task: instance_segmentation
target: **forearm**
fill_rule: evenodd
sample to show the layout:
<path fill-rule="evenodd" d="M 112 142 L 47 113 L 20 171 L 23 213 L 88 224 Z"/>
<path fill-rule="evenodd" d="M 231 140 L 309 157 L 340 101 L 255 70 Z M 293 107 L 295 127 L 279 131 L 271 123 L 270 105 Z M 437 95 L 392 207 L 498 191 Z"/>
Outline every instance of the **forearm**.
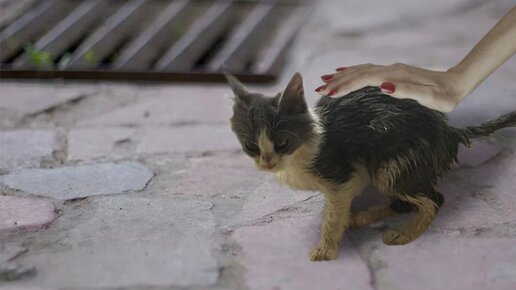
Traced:
<path fill-rule="evenodd" d="M 399 99 L 413 99 L 430 108 L 444 112 L 450 112 L 485 79 L 502 64 L 516 53 L 516 5 L 488 32 L 460 63 L 445 72 L 440 72 L 424 69 L 403 64 L 397 64 L 384 66 L 380 65 L 366 64 L 338 68 L 335 73 L 320 76 L 325 84 L 315 89 L 319 94 L 334 97 L 341 97 L 366 86 L 378 86 L 383 93 Z"/>
<path fill-rule="evenodd" d="M 463 98 L 471 92 L 497 68 L 516 53 L 516 7 L 513 7 L 481 40 L 459 64 L 449 70 L 451 72 L 456 73 L 463 89 L 463 95 L 460 97 Z"/>

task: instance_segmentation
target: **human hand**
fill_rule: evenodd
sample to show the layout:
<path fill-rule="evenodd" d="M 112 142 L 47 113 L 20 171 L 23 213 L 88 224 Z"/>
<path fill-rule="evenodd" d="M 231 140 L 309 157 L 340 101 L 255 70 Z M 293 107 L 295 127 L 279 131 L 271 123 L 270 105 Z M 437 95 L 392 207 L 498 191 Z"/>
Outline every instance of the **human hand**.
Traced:
<path fill-rule="evenodd" d="M 461 80 L 462 78 L 460 73 L 452 69 L 445 72 L 428 70 L 400 63 L 385 66 L 369 64 L 363 64 L 345 68 L 343 67 L 336 69 L 337 73 L 324 75 L 321 78 L 326 84 L 314 90 L 322 95 L 327 95 L 335 98 L 344 96 L 351 92 L 367 86 L 379 86 L 383 93 L 399 99 L 413 99 L 417 101 L 422 105 L 439 111 L 446 112 L 452 111 L 465 96 L 470 93 L 466 86 Z"/>

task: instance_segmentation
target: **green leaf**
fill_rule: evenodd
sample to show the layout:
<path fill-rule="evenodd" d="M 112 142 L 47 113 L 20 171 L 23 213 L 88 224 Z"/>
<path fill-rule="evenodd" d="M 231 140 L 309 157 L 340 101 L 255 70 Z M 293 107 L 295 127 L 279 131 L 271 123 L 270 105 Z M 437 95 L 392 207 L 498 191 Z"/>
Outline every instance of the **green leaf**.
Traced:
<path fill-rule="evenodd" d="M 24 48 L 26 54 L 29 58 L 32 63 L 38 67 L 48 65 L 52 63 L 52 61 L 50 53 L 46 51 L 39 51 L 35 49 L 32 45 L 29 45 Z"/>
<path fill-rule="evenodd" d="M 93 51 L 89 50 L 85 52 L 83 58 L 84 56 L 84 60 L 88 63 L 95 63 L 95 55 Z"/>

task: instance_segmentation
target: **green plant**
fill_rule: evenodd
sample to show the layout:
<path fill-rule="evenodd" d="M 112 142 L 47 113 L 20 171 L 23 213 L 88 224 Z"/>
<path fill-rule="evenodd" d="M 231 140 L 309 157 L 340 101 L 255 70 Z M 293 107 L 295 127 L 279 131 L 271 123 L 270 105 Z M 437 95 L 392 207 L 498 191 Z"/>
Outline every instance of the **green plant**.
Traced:
<path fill-rule="evenodd" d="M 46 51 L 41 51 L 36 49 L 31 45 L 27 45 L 24 49 L 26 54 L 32 63 L 38 67 L 48 65 L 52 63 L 52 61 L 50 53 Z"/>

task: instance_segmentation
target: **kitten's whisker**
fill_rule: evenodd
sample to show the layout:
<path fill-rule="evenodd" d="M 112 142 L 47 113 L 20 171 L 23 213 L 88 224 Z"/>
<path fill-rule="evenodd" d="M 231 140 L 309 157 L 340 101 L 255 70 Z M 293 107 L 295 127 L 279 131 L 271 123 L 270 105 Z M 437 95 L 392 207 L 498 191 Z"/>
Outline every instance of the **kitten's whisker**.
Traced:
<path fill-rule="evenodd" d="M 287 120 L 283 119 L 281 120 L 275 125 L 278 126 L 283 122 L 287 122 Z"/>
<path fill-rule="evenodd" d="M 295 137 L 302 142 L 303 140 L 296 134 L 288 130 L 279 130 L 279 132 L 284 132 L 289 134 Z"/>

